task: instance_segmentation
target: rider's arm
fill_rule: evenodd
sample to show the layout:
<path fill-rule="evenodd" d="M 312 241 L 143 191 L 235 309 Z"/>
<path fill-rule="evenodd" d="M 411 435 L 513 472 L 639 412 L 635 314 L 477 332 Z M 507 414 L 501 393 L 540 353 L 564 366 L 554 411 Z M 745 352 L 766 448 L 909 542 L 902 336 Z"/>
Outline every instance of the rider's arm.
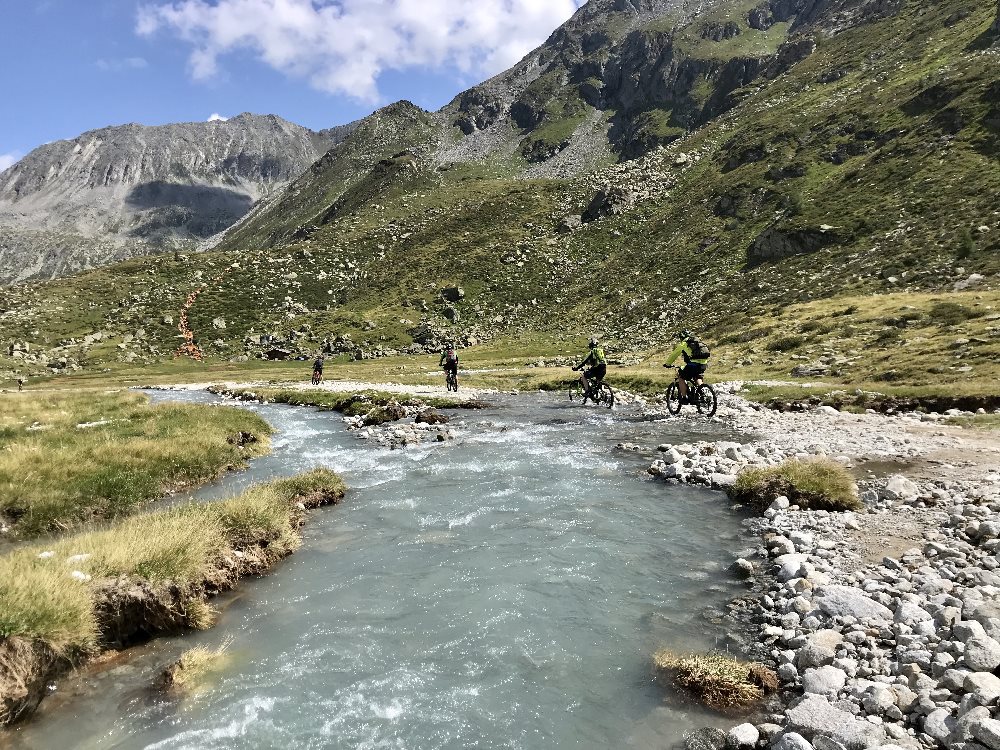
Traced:
<path fill-rule="evenodd" d="M 666 367 L 672 366 L 677 359 L 688 349 L 686 341 L 682 341 L 670 354 L 665 364 Z"/>

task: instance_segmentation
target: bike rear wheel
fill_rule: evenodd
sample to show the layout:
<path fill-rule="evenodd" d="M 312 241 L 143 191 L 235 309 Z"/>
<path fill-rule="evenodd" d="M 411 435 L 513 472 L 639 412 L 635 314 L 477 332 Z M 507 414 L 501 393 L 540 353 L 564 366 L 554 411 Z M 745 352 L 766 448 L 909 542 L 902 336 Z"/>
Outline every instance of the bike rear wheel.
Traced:
<path fill-rule="evenodd" d="M 679 414 L 681 409 L 682 403 L 678 384 L 675 382 L 668 387 L 666 394 L 666 401 L 668 412 L 673 415 Z"/>
<path fill-rule="evenodd" d="M 696 406 L 699 413 L 709 417 L 715 416 L 718 404 L 717 395 L 712 386 L 707 384 L 703 384 L 697 387 L 696 396 Z"/>
<path fill-rule="evenodd" d="M 597 390 L 596 401 L 599 404 L 603 403 L 605 405 L 610 409 L 614 406 L 615 396 L 613 390 L 608 384 L 602 383 Z"/>

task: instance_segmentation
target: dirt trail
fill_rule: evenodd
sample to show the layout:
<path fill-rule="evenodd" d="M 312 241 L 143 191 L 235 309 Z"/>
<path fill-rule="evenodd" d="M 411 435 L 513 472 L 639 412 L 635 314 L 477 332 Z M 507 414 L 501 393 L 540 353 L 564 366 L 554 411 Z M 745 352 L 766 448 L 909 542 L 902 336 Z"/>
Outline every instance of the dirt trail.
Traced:
<path fill-rule="evenodd" d="M 187 356 L 198 361 L 204 361 L 204 353 L 195 341 L 195 335 L 189 324 L 189 311 L 206 287 L 202 286 L 188 294 L 180 312 L 178 328 L 183 337 L 184 341 L 175 352 L 175 357 Z"/>

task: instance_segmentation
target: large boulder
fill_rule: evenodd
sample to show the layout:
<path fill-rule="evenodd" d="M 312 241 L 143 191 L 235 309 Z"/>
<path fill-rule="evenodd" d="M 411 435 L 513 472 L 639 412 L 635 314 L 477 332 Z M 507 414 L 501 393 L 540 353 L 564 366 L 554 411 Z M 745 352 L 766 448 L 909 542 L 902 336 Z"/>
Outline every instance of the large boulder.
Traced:
<path fill-rule="evenodd" d="M 850 713 L 835 706 L 825 697 L 811 693 L 787 712 L 787 729 L 809 739 L 815 744 L 823 744 L 819 738 L 830 738 L 848 750 L 865 750 L 885 744 L 887 740 L 886 732 L 882 727 L 856 718 Z"/>
<path fill-rule="evenodd" d="M 989 718 L 984 718 L 970 725 L 970 732 L 974 738 L 984 745 L 992 750 L 1000 750 L 1000 721 Z"/>
<path fill-rule="evenodd" d="M 814 694 L 823 695 L 834 699 L 845 685 L 847 680 L 847 674 L 842 670 L 832 666 L 822 666 L 822 667 L 807 669 L 803 676 L 803 692 L 807 694 Z"/>
<path fill-rule="evenodd" d="M 924 732 L 943 745 L 957 726 L 957 721 L 946 708 L 938 708 L 927 715 L 924 722 Z"/>
<path fill-rule="evenodd" d="M 975 672 L 991 672 L 1000 666 L 1000 643 L 987 635 L 973 637 L 966 641 L 964 656 L 966 665 Z"/>
<path fill-rule="evenodd" d="M 883 605 L 875 601 L 860 590 L 852 587 L 829 585 L 820 588 L 817 592 L 814 601 L 818 608 L 830 617 L 853 617 L 860 621 L 872 620 L 893 621 L 893 612 Z"/>

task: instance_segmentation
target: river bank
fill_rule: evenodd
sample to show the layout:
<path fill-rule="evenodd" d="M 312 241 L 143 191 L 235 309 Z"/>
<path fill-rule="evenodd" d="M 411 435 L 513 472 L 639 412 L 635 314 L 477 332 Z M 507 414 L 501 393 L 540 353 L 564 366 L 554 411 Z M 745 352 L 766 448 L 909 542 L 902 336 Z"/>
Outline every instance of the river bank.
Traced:
<path fill-rule="evenodd" d="M 108 652 L 127 648 L 164 634 L 211 627 L 216 618 L 207 601 L 234 588 L 242 577 L 262 574 L 297 548 L 306 510 L 340 502 L 346 492 L 342 481 L 330 471 L 318 471 L 261 485 L 227 501 L 204 505 L 190 504 L 134 517 L 103 530 L 71 535 L 14 551 L 0 558 L 0 591 L 3 595 L 0 647 L 0 728 L 29 718 L 51 689 L 52 683 L 72 670 Z"/>
<path fill-rule="evenodd" d="M 564 407 L 543 429 L 558 427 L 568 415 L 588 429 L 621 422 L 613 433 L 639 443 L 618 443 L 632 453 L 656 456 L 651 473 L 678 483 L 722 489 L 742 466 L 774 464 L 787 457 L 828 455 L 851 467 L 861 480 L 863 511 L 846 514 L 795 511 L 778 502 L 761 517 L 745 522 L 760 544 L 741 551 L 739 574 L 752 573 L 753 594 L 737 598 L 732 607 L 752 635 L 745 645 L 748 654 L 771 665 L 783 680 L 781 698 L 751 724 L 732 731 L 708 730 L 694 734 L 689 746 L 777 747 L 781 750 L 856 750 L 890 744 L 913 749 L 943 744 L 978 750 L 967 738 L 989 734 L 1000 690 L 992 694 L 987 661 L 966 658 L 970 639 L 1000 640 L 1000 620 L 991 622 L 1000 582 L 993 579 L 1000 507 L 997 485 L 998 445 L 989 435 L 944 424 L 945 416 L 849 414 L 823 408 L 801 413 L 775 413 L 737 397 L 727 386 L 716 420 L 666 418 L 658 404 L 635 398 L 626 412 Z M 440 531 L 429 521 L 434 544 L 440 544 L 483 514 L 506 519 L 503 499 L 495 509 L 475 507 L 470 515 L 441 518 L 448 526 Z M 511 440 L 508 426 L 469 415 L 462 439 Z M 397 392 L 401 400 L 420 395 L 419 387 L 357 384 L 342 389 Z M 660 423 L 681 437 L 669 443 L 641 442 Z M 431 447 L 409 444 L 397 460 L 425 460 Z M 374 441 L 366 471 L 386 460 L 385 445 Z M 656 629 L 660 639 L 673 637 L 693 622 Z M 631 461 L 614 466 L 616 472 L 635 470 Z M 410 534 L 402 533 L 397 544 L 411 546 Z M 414 488 L 409 488 L 405 503 L 412 503 Z M 257 389 L 276 384 L 242 384 Z"/>
<path fill-rule="evenodd" d="M 750 748 L 765 745 L 782 750 L 859 750 L 890 745 L 905 748 L 1000 749 L 1000 676 L 1000 562 L 1000 443 L 994 434 L 945 425 L 946 418 L 960 415 L 841 413 L 828 406 L 801 413 L 773 412 L 735 396 L 735 385 L 724 398 L 717 418 L 748 437 L 746 443 L 700 442 L 658 446 L 661 456 L 649 467 L 650 474 L 670 482 L 695 483 L 725 491 L 744 467 L 774 466 L 789 458 L 829 457 L 853 469 L 859 478 L 863 508 L 857 512 L 801 511 L 779 497 L 762 517 L 746 522 L 761 543 L 734 562 L 733 573 L 751 578 L 755 593 L 733 603 L 739 619 L 751 625 L 758 637 L 747 644 L 749 654 L 776 670 L 783 686 L 780 697 L 757 723 L 739 725 L 727 733 L 709 729 L 688 738 L 689 747 Z"/>

